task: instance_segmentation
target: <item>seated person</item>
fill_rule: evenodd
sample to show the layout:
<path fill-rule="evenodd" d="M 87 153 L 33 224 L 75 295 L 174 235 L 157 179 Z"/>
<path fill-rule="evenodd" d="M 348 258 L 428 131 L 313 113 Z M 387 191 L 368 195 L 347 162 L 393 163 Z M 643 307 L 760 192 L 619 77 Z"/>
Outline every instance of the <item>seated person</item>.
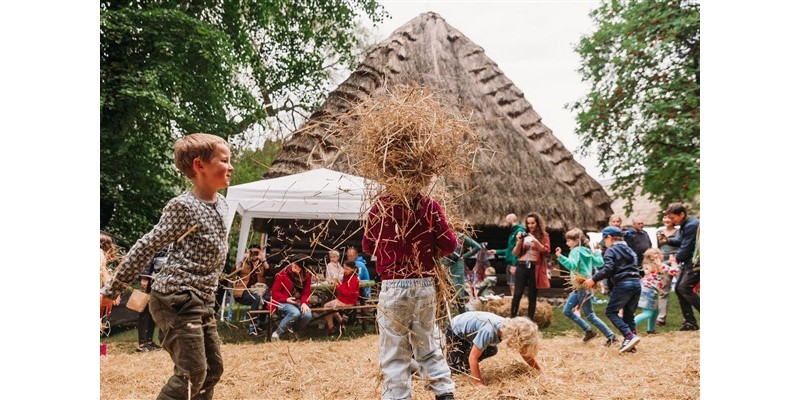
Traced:
<path fill-rule="evenodd" d="M 359 281 L 355 272 L 357 268 L 355 261 L 345 261 L 344 266 L 344 275 L 341 283 L 336 285 L 335 290 L 336 294 L 336 298 L 324 304 L 325 308 L 338 308 L 342 307 L 353 306 L 357 304 L 359 295 Z M 334 335 L 333 324 L 334 317 L 340 327 L 340 331 L 344 329 L 340 313 L 336 312 L 325 316 L 327 331 L 328 335 Z"/>
<path fill-rule="evenodd" d="M 231 275 L 235 277 L 233 294 L 236 301 L 241 304 L 249 305 L 247 316 L 250 322 L 249 331 L 250 336 L 258 334 L 258 326 L 264 323 L 266 316 L 260 313 L 257 318 L 253 318 L 249 311 L 261 310 L 266 300 L 266 272 L 270 267 L 265 258 L 258 243 L 250 246 L 248 255 L 240 262 L 236 266 L 235 270 Z"/>
<path fill-rule="evenodd" d="M 484 280 L 474 286 L 477 291 L 477 296 L 485 296 L 494 295 L 493 289 L 497 284 L 496 270 L 492 267 L 485 268 L 485 275 Z"/>
<path fill-rule="evenodd" d="M 358 268 L 358 279 L 361 281 L 367 281 L 371 279 L 366 263 L 364 259 L 356 248 L 351 246 L 347 248 L 345 255 L 346 255 L 346 260 L 355 261 Z M 369 299 L 371 296 L 371 288 L 365 287 L 360 290 L 360 297 L 364 299 Z"/>
<path fill-rule="evenodd" d="M 339 261 L 340 253 L 334 249 L 329 252 L 329 261 L 326 267 L 326 281 L 335 284 L 342 282 L 343 277 L 344 273 L 344 269 Z"/>
<path fill-rule="evenodd" d="M 528 365 L 541 372 L 541 367 L 536 358 L 538 351 L 539 334 L 537 325 L 525 317 L 505 318 L 489 312 L 477 311 L 471 311 L 455 316 L 446 330 L 446 337 L 448 348 L 447 362 L 455 372 L 469 372 L 475 385 L 483 385 L 479 361 L 497 354 L 497 345 L 500 341 L 505 339 L 509 348 L 518 350 Z"/>
<path fill-rule="evenodd" d="M 312 317 L 311 309 L 308 303 L 311 292 L 311 285 L 312 277 L 304 262 L 307 257 L 302 255 L 295 255 L 290 258 L 290 264 L 276 274 L 272 288 L 269 309 L 270 313 L 278 310 L 285 315 L 271 336 L 272 340 L 280 340 L 280 335 L 295 326 L 295 332 L 302 331 L 310 321 Z"/>

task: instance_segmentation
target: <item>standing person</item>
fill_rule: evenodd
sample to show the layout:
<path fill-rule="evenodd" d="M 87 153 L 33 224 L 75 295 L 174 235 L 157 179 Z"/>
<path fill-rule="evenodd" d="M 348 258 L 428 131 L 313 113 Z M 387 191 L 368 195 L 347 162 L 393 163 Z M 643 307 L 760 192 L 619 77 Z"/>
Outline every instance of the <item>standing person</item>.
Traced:
<path fill-rule="evenodd" d="M 157 225 L 134 245 L 120 264 L 113 280 L 101 290 L 101 297 L 114 298 L 134 280 L 158 251 L 171 244 L 167 262 L 152 283 L 149 309 L 163 336 L 162 346 L 170 355 L 174 364 L 173 374 L 161 390 L 158 399 L 212 399 L 214 388 L 223 373 L 223 362 L 220 350 L 220 341 L 214 316 L 214 296 L 228 247 L 225 219 L 228 211 L 227 201 L 216 191 L 228 187 L 233 169 L 229 147 L 225 140 L 215 135 L 196 133 L 180 138 L 175 145 L 175 163 L 180 171 L 192 181 L 192 189 L 179 195 L 168 202 Z"/>
<path fill-rule="evenodd" d="M 546 259 L 550 251 L 550 242 L 549 235 L 546 231 L 543 217 L 537 211 L 527 215 L 525 220 L 526 228 L 526 234 L 518 233 L 512 254 L 518 257 L 516 272 L 517 280 L 511 306 L 511 318 L 516 317 L 521 299 L 526 287 L 529 303 L 527 315 L 529 319 L 533 320 L 535 313 L 538 289 L 550 287 L 549 279 L 547 275 L 547 264 Z"/>
<path fill-rule="evenodd" d="M 356 263 L 358 270 L 358 277 L 359 281 L 369 281 L 370 277 L 366 262 L 359 252 L 356 248 L 351 246 L 347 248 L 345 253 L 346 257 L 346 261 L 353 261 Z M 371 287 L 365 287 L 360 289 L 361 298 L 365 299 L 369 299 L 371 296 Z"/>
<path fill-rule="evenodd" d="M 665 289 L 663 282 L 660 277 L 663 267 L 663 255 L 659 249 L 653 248 L 647 250 L 643 256 L 644 260 L 642 264 L 644 268 L 645 275 L 641 278 L 641 285 L 642 289 L 638 306 L 643 309 L 643 312 L 635 316 L 634 323 L 637 325 L 643 321 L 647 321 L 647 334 L 654 334 L 658 315 L 658 309 L 659 305 L 658 300 L 659 296 Z M 667 286 L 666 291 L 670 290 Z"/>
<path fill-rule="evenodd" d="M 465 259 L 470 257 L 477 253 L 482 248 L 479 244 L 465 233 L 459 232 L 457 235 L 457 246 L 454 252 L 442 258 L 441 261 L 444 266 L 448 267 L 455 291 L 455 300 L 457 304 L 459 312 L 465 312 L 465 299 L 468 295 L 465 289 Z M 466 248 L 470 249 L 465 252 Z"/>
<path fill-rule="evenodd" d="M 607 249 L 604 255 L 604 267 L 583 283 L 585 288 L 591 289 L 597 281 L 604 279 L 610 279 L 611 294 L 605 312 L 608 318 L 615 326 L 624 338 L 618 353 L 631 351 L 640 339 L 635 333 L 634 313 L 637 307 L 641 291 L 636 255 L 633 251 L 623 240 L 623 233 L 618 227 L 608 226 L 602 230 L 602 237 Z M 622 318 L 617 314 L 620 310 L 624 311 Z"/>
<path fill-rule="evenodd" d="M 569 259 L 561 254 L 561 248 L 557 247 L 555 253 L 559 263 L 569 270 L 572 279 L 577 275 L 587 278 L 592 276 L 594 268 L 603 266 L 603 258 L 599 251 L 595 253 L 589 249 L 589 241 L 580 229 L 576 228 L 567 232 L 565 236 L 567 245 L 570 249 Z M 602 320 L 598 318 L 593 310 L 593 306 L 591 301 L 586 300 L 587 290 L 582 288 L 572 291 L 565 303 L 563 311 L 564 315 L 573 321 L 585 332 L 582 342 L 587 342 L 597 336 L 586 321 L 582 319 L 578 313 L 574 312 L 578 305 L 588 320 L 607 338 L 606 347 L 617 341 L 614 334 Z"/>
<path fill-rule="evenodd" d="M 639 217 L 635 217 L 633 220 L 632 228 L 628 230 L 628 234 L 625 238 L 626 243 L 633 249 L 636 254 L 639 261 L 637 266 L 641 269 L 645 251 L 653 247 L 650 237 L 644 230 L 644 223 L 643 219 Z"/>
<path fill-rule="evenodd" d="M 247 318 L 249 322 L 249 334 L 254 336 L 258 334 L 258 330 L 266 318 L 266 314 L 259 314 L 257 318 L 252 316 L 251 311 L 261 310 L 266 301 L 267 270 L 271 269 L 259 244 L 252 244 L 248 250 L 248 255 L 241 261 L 236 266 L 234 273 L 235 278 L 233 295 L 236 302 L 249 306 L 247 313 Z"/>
<path fill-rule="evenodd" d="M 663 227 L 657 231 L 656 235 L 657 239 L 657 244 L 662 254 L 664 259 L 670 259 L 670 256 L 678 252 L 679 246 L 673 246 L 668 243 L 671 240 L 678 242 L 680 241 L 680 231 L 668 216 L 664 215 L 662 219 Z M 659 302 L 658 306 L 659 312 L 656 322 L 657 326 L 662 326 L 666 325 L 667 313 L 669 296 L 672 286 L 673 276 L 667 271 L 661 272 L 661 280 L 664 286 L 664 291 L 659 296 Z"/>
<path fill-rule="evenodd" d="M 508 238 L 507 243 L 507 247 L 504 249 L 491 250 L 492 254 L 499 256 L 503 256 L 504 258 L 506 268 L 507 282 L 511 294 L 515 293 L 515 280 L 517 261 L 518 263 L 517 257 L 513 254 L 513 250 L 517 242 L 516 241 L 518 234 L 525 232 L 525 227 L 518 223 L 518 217 L 514 213 L 506 215 L 503 226 L 511 226 L 511 233 Z"/>
<path fill-rule="evenodd" d="M 455 388 L 450 371 L 439 344 L 441 333 L 435 322 L 437 301 L 434 279 L 439 258 L 454 251 L 457 245 L 455 234 L 448 226 L 444 212 L 437 201 L 418 193 L 407 203 L 395 201 L 388 195 L 380 197 L 369 211 L 362 241 L 363 251 L 376 257 L 376 270 L 382 281 L 382 288 L 379 295 L 378 312 L 380 365 L 383 376 L 382 399 L 411 399 L 411 380 L 410 369 L 412 354 L 429 386 L 434 392 L 437 400 L 454 399 Z"/>
<path fill-rule="evenodd" d="M 332 283 L 337 284 L 342 281 L 344 274 L 344 269 L 341 263 L 339 262 L 340 254 L 337 250 L 329 250 L 329 261 L 326 266 L 326 280 Z"/>
<path fill-rule="evenodd" d="M 135 352 L 147 352 L 155 350 L 160 350 L 161 346 L 157 345 L 153 342 L 153 338 L 156 325 L 152 315 L 149 310 L 149 305 L 146 305 L 139 315 L 137 323 L 138 341 L 138 345 Z M 159 273 L 167 261 L 168 249 L 162 249 L 148 264 L 140 277 L 140 284 L 143 292 L 147 293 L 151 293 L 151 283 L 155 274 Z"/>
<path fill-rule="evenodd" d="M 335 283 L 335 288 L 336 298 L 326 303 L 323 307 L 330 308 L 337 308 L 351 306 L 355 305 L 358 301 L 359 293 L 359 281 L 355 272 L 357 267 L 354 261 L 346 261 L 343 265 L 344 273 L 343 278 Z M 334 335 L 334 329 L 333 321 L 336 320 L 340 327 L 340 334 L 344 331 L 343 319 L 340 314 L 337 312 L 325 316 L 327 332 L 328 335 Z"/>
<path fill-rule="evenodd" d="M 302 332 L 313 317 L 308 303 L 311 292 L 311 286 L 312 276 L 305 266 L 305 256 L 298 254 L 290 257 L 290 264 L 276 274 L 271 292 L 271 299 L 268 304 L 270 312 L 279 311 L 285 315 L 270 338 L 276 341 L 280 340 L 280 335 L 287 331 Z"/>
<path fill-rule="evenodd" d="M 693 258 L 695 253 L 699 228 L 699 220 L 694 216 L 688 216 L 685 207 L 679 203 L 671 203 L 666 211 L 666 215 L 676 225 L 680 225 L 681 233 L 679 239 L 668 239 L 667 244 L 680 247 L 674 256 L 681 265 L 681 270 L 677 278 L 676 291 L 684 320 L 680 330 L 685 331 L 700 330 L 691 307 L 695 307 L 700 312 L 700 299 L 698 294 L 693 291 L 694 286 L 700 282 L 700 273 L 699 262 L 695 265 Z"/>
<path fill-rule="evenodd" d="M 479 362 L 497 354 L 498 350 L 497 346 L 504 338 L 509 348 L 517 350 L 529 366 L 540 372 L 542 368 L 536 357 L 538 352 L 539 333 L 537 325 L 529 319 L 523 317 L 505 318 L 489 312 L 477 311 L 470 311 L 456 316 L 451 322 L 446 331 L 447 344 L 449 349 L 447 361 L 451 368 L 458 372 L 468 372 L 472 378 L 472 384 L 479 386 L 484 386 Z"/>

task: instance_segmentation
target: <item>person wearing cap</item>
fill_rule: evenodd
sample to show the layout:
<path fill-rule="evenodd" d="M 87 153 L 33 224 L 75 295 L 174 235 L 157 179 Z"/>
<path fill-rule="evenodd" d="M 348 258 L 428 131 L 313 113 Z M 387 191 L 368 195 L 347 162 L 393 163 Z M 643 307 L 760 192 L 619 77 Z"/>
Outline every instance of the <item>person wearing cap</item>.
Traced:
<path fill-rule="evenodd" d="M 312 317 L 311 309 L 308 303 L 311 292 L 311 285 L 312 277 L 304 263 L 305 256 L 299 255 L 290 256 L 290 264 L 278 273 L 275 277 L 271 292 L 271 299 L 268 306 L 270 312 L 279 311 L 285 315 L 271 336 L 271 340 L 280 340 L 280 335 L 294 326 L 296 332 L 302 331 L 310 321 Z"/>
<path fill-rule="evenodd" d="M 620 353 L 632 351 L 640 340 L 635 331 L 634 314 L 638 305 L 641 289 L 637 256 L 624 240 L 622 230 L 614 226 L 608 226 L 602 230 L 603 241 L 607 249 L 603 257 L 605 265 L 589 279 L 582 284 L 590 290 L 598 280 L 607 279 L 611 288 L 611 292 L 605 313 L 608 318 L 616 327 L 624 338 L 623 342 L 619 349 Z M 622 318 L 617 314 L 621 309 L 623 313 Z"/>

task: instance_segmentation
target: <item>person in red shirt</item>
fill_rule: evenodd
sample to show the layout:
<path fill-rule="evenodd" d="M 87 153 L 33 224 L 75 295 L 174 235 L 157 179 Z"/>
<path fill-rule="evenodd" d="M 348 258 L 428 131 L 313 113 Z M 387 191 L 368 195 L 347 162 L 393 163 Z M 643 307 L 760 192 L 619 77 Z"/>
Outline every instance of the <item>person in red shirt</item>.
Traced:
<path fill-rule="evenodd" d="M 270 312 L 279 311 L 285 315 L 271 336 L 272 340 L 280 340 L 280 335 L 294 326 L 294 332 L 301 332 L 311 320 L 312 314 L 308 303 L 311 292 L 311 286 L 312 276 L 305 266 L 304 261 L 307 257 L 300 255 L 295 255 L 290 258 L 290 264 L 282 270 L 276 274 L 271 291 L 271 299 L 268 307 Z"/>
<path fill-rule="evenodd" d="M 378 306 L 379 344 L 380 364 L 383 377 L 382 399 L 411 398 L 411 383 L 410 366 L 413 358 L 419 365 L 429 388 L 433 390 L 437 400 L 453 399 L 455 389 L 450 370 L 436 339 L 440 334 L 435 334 L 436 294 L 434 277 L 439 258 L 455 251 L 457 243 L 453 232 L 448 226 L 443 211 L 437 201 L 417 193 L 408 203 L 384 195 L 370 209 L 361 246 L 364 252 L 376 256 L 376 271 L 382 280 Z"/>
<path fill-rule="evenodd" d="M 343 263 L 344 274 L 341 282 L 337 284 L 335 290 L 336 294 L 336 298 L 326 303 L 323 307 L 330 308 L 336 308 L 352 306 L 357 303 L 359 295 L 359 281 L 358 277 L 355 273 L 357 267 L 355 261 L 350 260 Z M 328 335 L 334 335 L 333 322 L 334 318 L 342 331 L 343 329 L 341 314 L 337 312 L 325 316 L 327 332 Z"/>

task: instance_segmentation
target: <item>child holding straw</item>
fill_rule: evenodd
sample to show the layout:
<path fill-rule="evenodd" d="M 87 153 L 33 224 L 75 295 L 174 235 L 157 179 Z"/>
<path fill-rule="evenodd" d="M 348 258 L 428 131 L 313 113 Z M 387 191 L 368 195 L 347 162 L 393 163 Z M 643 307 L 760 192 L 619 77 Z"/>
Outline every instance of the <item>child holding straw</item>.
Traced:
<path fill-rule="evenodd" d="M 635 334 L 634 313 L 638 303 L 641 291 L 639 271 L 635 252 L 624 242 L 622 230 L 614 226 L 608 226 L 602 230 L 603 241 L 607 248 L 604 257 L 604 266 L 588 280 L 584 281 L 583 286 L 587 289 L 591 289 L 598 280 L 609 279 L 613 285 L 611 289 L 610 296 L 605 312 L 606 315 L 624 337 L 622 344 L 619 349 L 619 353 L 630 352 L 641 339 Z M 622 318 L 617 314 L 620 310 L 624 311 Z"/>
<path fill-rule="evenodd" d="M 563 314 L 574 322 L 585 332 L 582 342 L 586 342 L 598 336 L 574 309 L 579 308 L 590 322 L 601 331 L 607 339 L 606 347 L 617 341 L 613 333 L 603 321 L 598 318 L 594 312 L 592 303 L 587 296 L 587 290 L 580 285 L 582 281 L 591 276 L 594 267 L 599 267 L 603 265 L 603 259 L 599 252 L 595 254 L 589 247 L 589 242 L 582 230 L 576 228 L 567 232 L 565 236 L 567 245 L 570 249 L 569 258 L 562 255 L 560 247 L 556 248 L 555 254 L 560 264 L 569 270 L 574 289 L 564 305 Z"/>
<path fill-rule="evenodd" d="M 446 337 L 448 345 L 448 365 L 457 372 L 468 372 L 472 378 L 473 385 L 484 386 L 479 362 L 497 354 L 497 346 L 504 338 L 509 348 L 517 350 L 528 365 L 541 373 L 542 368 L 537 359 L 539 335 L 537 325 L 529 319 L 525 317 L 505 318 L 490 312 L 478 311 L 471 311 L 455 316 L 446 330 Z"/>
<path fill-rule="evenodd" d="M 152 230 L 137 241 L 120 264 L 113 279 L 100 291 L 101 297 L 114 298 L 129 286 L 158 251 L 169 246 L 167 262 L 153 280 L 149 307 L 156 324 L 164 335 L 162 345 L 174 362 L 173 374 L 162 388 L 158 398 L 173 398 L 212 399 L 215 386 L 222 376 L 223 366 L 219 337 L 214 316 L 215 293 L 228 249 L 227 231 L 225 223 L 228 207 L 225 198 L 216 191 L 228 187 L 233 169 L 230 150 L 226 141 L 220 137 L 209 134 L 198 133 L 185 136 L 177 141 L 174 148 L 175 163 L 179 170 L 191 180 L 192 188 L 169 201 L 164 208 L 159 222 Z"/>

